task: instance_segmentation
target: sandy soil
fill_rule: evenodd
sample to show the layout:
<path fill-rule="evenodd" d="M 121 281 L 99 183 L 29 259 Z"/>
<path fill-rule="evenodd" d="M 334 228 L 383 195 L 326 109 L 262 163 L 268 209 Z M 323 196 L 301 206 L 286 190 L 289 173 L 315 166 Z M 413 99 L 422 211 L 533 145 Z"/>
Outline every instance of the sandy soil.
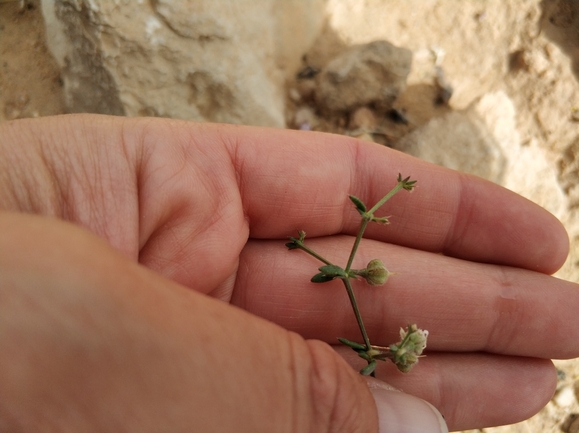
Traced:
<path fill-rule="evenodd" d="M 363 43 L 378 37 L 420 53 L 427 47 L 443 47 L 445 77 L 454 89 L 452 109 L 464 108 L 488 91 L 504 90 L 514 102 L 517 112 L 517 125 L 524 144 L 537 143 L 546 150 L 554 165 L 560 168 L 559 181 L 570 195 L 576 187 L 579 174 L 576 151 L 579 141 L 577 112 L 573 108 L 579 106 L 579 86 L 572 73 L 570 61 L 557 45 L 542 34 L 540 27 L 542 9 L 539 1 L 513 0 L 464 1 L 459 3 L 454 0 L 389 0 L 390 13 L 385 15 L 376 11 L 384 7 L 384 2 L 368 0 L 361 12 L 357 2 L 334 2 L 334 14 L 330 20 L 341 30 L 325 37 L 331 52 L 331 40 L 349 43 Z M 38 0 L 18 1 L 0 0 L 0 121 L 26 117 L 46 116 L 66 112 L 58 67 L 46 48 L 43 23 Z M 533 418 L 517 425 L 476 430 L 489 433 L 558 432 L 570 413 L 579 413 L 579 362 L 572 360 L 556 362 L 560 372 L 559 391 L 549 405 Z M 569 214 L 567 223 L 572 239 L 572 255 L 559 276 L 579 282 L 579 231 L 575 220 L 579 209 L 579 198 L 570 197 Z M 343 119 L 321 119 L 318 129 L 344 133 L 348 127 Z M 448 108 L 441 107 L 416 115 L 424 121 L 445 112 Z M 425 81 L 419 66 L 409 77 L 409 85 Z M 288 118 L 291 124 L 297 106 L 289 101 Z M 424 97 L 424 92 L 415 95 L 407 94 L 407 98 Z M 406 105 L 425 106 L 420 100 Z"/>

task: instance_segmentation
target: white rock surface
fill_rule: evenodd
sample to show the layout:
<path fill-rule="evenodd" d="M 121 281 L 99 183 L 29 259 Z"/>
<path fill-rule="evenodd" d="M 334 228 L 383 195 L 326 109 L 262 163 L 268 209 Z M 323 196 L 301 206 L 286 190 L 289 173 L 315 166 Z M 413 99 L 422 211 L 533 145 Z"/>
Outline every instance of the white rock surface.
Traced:
<path fill-rule="evenodd" d="M 575 398 L 573 390 L 571 386 L 566 386 L 557 391 L 553 399 L 554 403 L 561 407 L 569 407 L 575 403 Z"/>
<path fill-rule="evenodd" d="M 501 148 L 494 138 L 487 132 L 484 124 L 478 119 L 473 119 L 464 112 L 450 112 L 444 116 L 436 118 L 401 139 L 394 147 L 399 150 L 436 164 L 473 174 L 498 182 L 502 181 L 507 162 Z"/>
<path fill-rule="evenodd" d="M 318 33 L 323 21 L 323 0 L 302 1 L 298 0 L 161 0 L 149 1 L 77 0 L 43 0 L 42 5 L 47 27 L 49 45 L 62 69 L 67 107 L 70 112 L 94 112 L 114 114 L 145 115 L 285 127 L 283 83 L 287 74 L 293 74 L 299 65 L 300 58 Z"/>

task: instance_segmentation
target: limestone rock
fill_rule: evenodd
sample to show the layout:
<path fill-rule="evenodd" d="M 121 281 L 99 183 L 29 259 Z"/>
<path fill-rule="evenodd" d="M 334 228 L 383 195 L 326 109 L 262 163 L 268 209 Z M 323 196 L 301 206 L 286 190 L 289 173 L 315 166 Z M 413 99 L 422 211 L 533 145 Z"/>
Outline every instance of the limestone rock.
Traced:
<path fill-rule="evenodd" d="M 399 48 L 386 41 L 376 41 L 366 44 L 353 46 L 347 49 L 328 63 L 317 77 L 316 102 L 323 108 L 330 111 L 348 111 L 364 105 L 374 104 L 384 109 L 388 109 L 406 84 L 406 79 L 410 71 L 412 56 L 412 52 L 404 48 Z"/>
<path fill-rule="evenodd" d="M 579 136 L 575 142 L 571 144 L 565 149 L 558 162 L 559 168 L 559 181 L 569 198 L 570 204 L 570 208 L 579 210 L 579 185 L 577 181 L 579 177 Z"/>
<path fill-rule="evenodd" d="M 558 390 L 555 394 L 553 398 L 554 403 L 561 407 L 568 407 L 572 406 L 575 401 L 575 398 L 572 386 L 568 385 L 570 386 L 565 386 Z"/>
<path fill-rule="evenodd" d="M 472 118 L 467 112 L 450 112 L 442 117 L 434 118 L 426 124 L 407 135 L 394 145 L 395 148 L 427 161 L 453 169 L 473 174 L 500 183 L 504 178 L 507 161 L 503 151 L 496 139 L 489 134 L 485 125 L 480 119 Z"/>
<path fill-rule="evenodd" d="M 566 216 L 568 203 L 565 195 L 558 182 L 557 171 L 537 142 L 522 146 L 517 132 L 514 106 L 505 93 L 498 91 L 484 96 L 465 111 L 459 112 L 452 112 L 442 117 L 433 119 L 428 123 L 404 137 L 396 144 L 396 148 L 428 161 L 461 171 L 477 175 L 502 185 L 510 189 L 542 206 L 561 219 Z"/>
<path fill-rule="evenodd" d="M 306 106 L 307 107 L 302 107 L 297 110 L 294 117 L 294 126 L 301 130 L 310 130 L 315 127 L 316 127 L 319 122 L 317 118 L 313 109 Z"/>
<path fill-rule="evenodd" d="M 324 6 L 322 0 L 314 0 L 306 4 L 297 0 L 185 0 L 177 2 L 171 0 L 133 1 L 87 0 L 43 0 L 42 5 L 47 27 L 48 43 L 61 68 L 68 112 L 93 112 L 134 116 L 146 115 L 281 127 L 285 126 L 283 84 L 286 74 L 292 74 L 299 66 L 300 56 L 309 46 L 321 28 L 323 15 L 316 11 Z M 289 31 L 296 33 L 289 43 L 280 37 Z"/>
<path fill-rule="evenodd" d="M 375 129 L 377 125 L 377 120 L 375 115 L 373 111 L 366 107 L 360 107 L 353 112 L 350 117 L 348 126 L 350 130 L 363 129 L 370 131 Z"/>
<path fill-rule="evenodd" d="M 575 0 L 542 0 L 541 3 L 543 10 L 541 22 L 541 30 L 567 54 L 571 58 L 573 72 L 579 81 L 579 3 Z"/>

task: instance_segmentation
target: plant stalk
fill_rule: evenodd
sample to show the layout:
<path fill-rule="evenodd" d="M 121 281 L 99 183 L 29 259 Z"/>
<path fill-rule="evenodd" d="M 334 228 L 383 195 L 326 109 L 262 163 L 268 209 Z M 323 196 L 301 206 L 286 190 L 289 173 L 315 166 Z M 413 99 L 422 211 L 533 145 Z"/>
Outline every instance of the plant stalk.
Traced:
<path fill-rule="evenodd" d="M 304 243 L 298 240 L 292 238 L 293 242 L 294 241 L 298 248 L 319 260 L 327 265 L 333 265 L 333 263 L 332 263 L 314 251 L 307 247 L 306 247 Z"/>
<path fill-rule="evenodd" d="M 341 281 L 343 281 L 347 291 L 351 305 L 353 310 L 359 327 L 366 346 L 367 350 L 370 350 L 372 346 L 371 346 L 369 338 L 364 325 L 352 287 L 349 278 L 346 278 Z"/>
<path fill-rule="evenodd" d="M 370 220 L 366 218 L 363 218 L 362 222 L 355 241 L 352 248 L 347 264 L 346 268 L 344 269 L 347 274 L 350 270 L 358 248 L 363 236 L 365 230 Z"/>
<path fill-rule="evenodd" d="M 370 209 L 367 213 L 368 214 L 372 216 L 375 211 L 377 210 L 387 201 L 399 191 L 404 188 L 403 187 L 403 183 L 399 182 L 398 183 L 398 184 L 388 193 Z"/>

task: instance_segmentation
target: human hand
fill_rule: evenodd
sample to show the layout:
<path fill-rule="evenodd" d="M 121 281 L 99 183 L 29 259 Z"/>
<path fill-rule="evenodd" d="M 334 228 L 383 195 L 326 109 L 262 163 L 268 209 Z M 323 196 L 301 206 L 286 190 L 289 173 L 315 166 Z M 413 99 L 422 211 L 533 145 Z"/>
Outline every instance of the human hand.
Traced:
<path fill-rule="evenodd" d="M 357 327 L 341 286 L 307 284 L 317 264 L 306 255 L 289 253 L 284 246 L 287 237 L 305 229 L 311 245 L 331 260 L 346 258 L 360 218 L 348 199 L 350 193 L 372 204 L 392 186 L 399 172 L 419 181 L 413 194 L 398 195 L 387 203 L 391 226 L 369 228 L 357 258 L 362 266 L 370 259 L 379 256 L 396 275 L 383 288 L 358 287 L 358 299 L 371 340 L 377 344 L 394 342 L 398 327 L 413 322 L 430 331 L 428 354 L 408 376 L 381 365 L 376 375 L 401 390 L 429 401 L 443 413 L 451 430 L 516 422 L 533 414 L 550 399 L 557 379 L 549 358 L 579 357 L 579 293 L 576 285 L 549 277 L 564 261 L 569 243 L 562 227 L 552 216 L 526 200 L 488 182 L 432 165 L 377 145 L 332 135 L 164 120 L 116 118 L 86 115 L 18 121 L 0 125 L 0 209 L 51 216 L 88 228 L 125 255 L 118 254 L 84 230 L 50 219 L 6 213 L 0 217 L 0 412 L 0 426 L 54 426 L 53 430 L 338 431 L 377 431 L 378 418 L 372 397 L 362 378 L 342 360 L 360 368 L 355 354 L 344 348 L 328 349 L 338 336 L 357 340 Z M 371 384 L 379 400 L 381 432 L 401 432 L 421 417 L 410 411 L 419 410 L 428 418 L 428 407 L 415 398 Z"/>

